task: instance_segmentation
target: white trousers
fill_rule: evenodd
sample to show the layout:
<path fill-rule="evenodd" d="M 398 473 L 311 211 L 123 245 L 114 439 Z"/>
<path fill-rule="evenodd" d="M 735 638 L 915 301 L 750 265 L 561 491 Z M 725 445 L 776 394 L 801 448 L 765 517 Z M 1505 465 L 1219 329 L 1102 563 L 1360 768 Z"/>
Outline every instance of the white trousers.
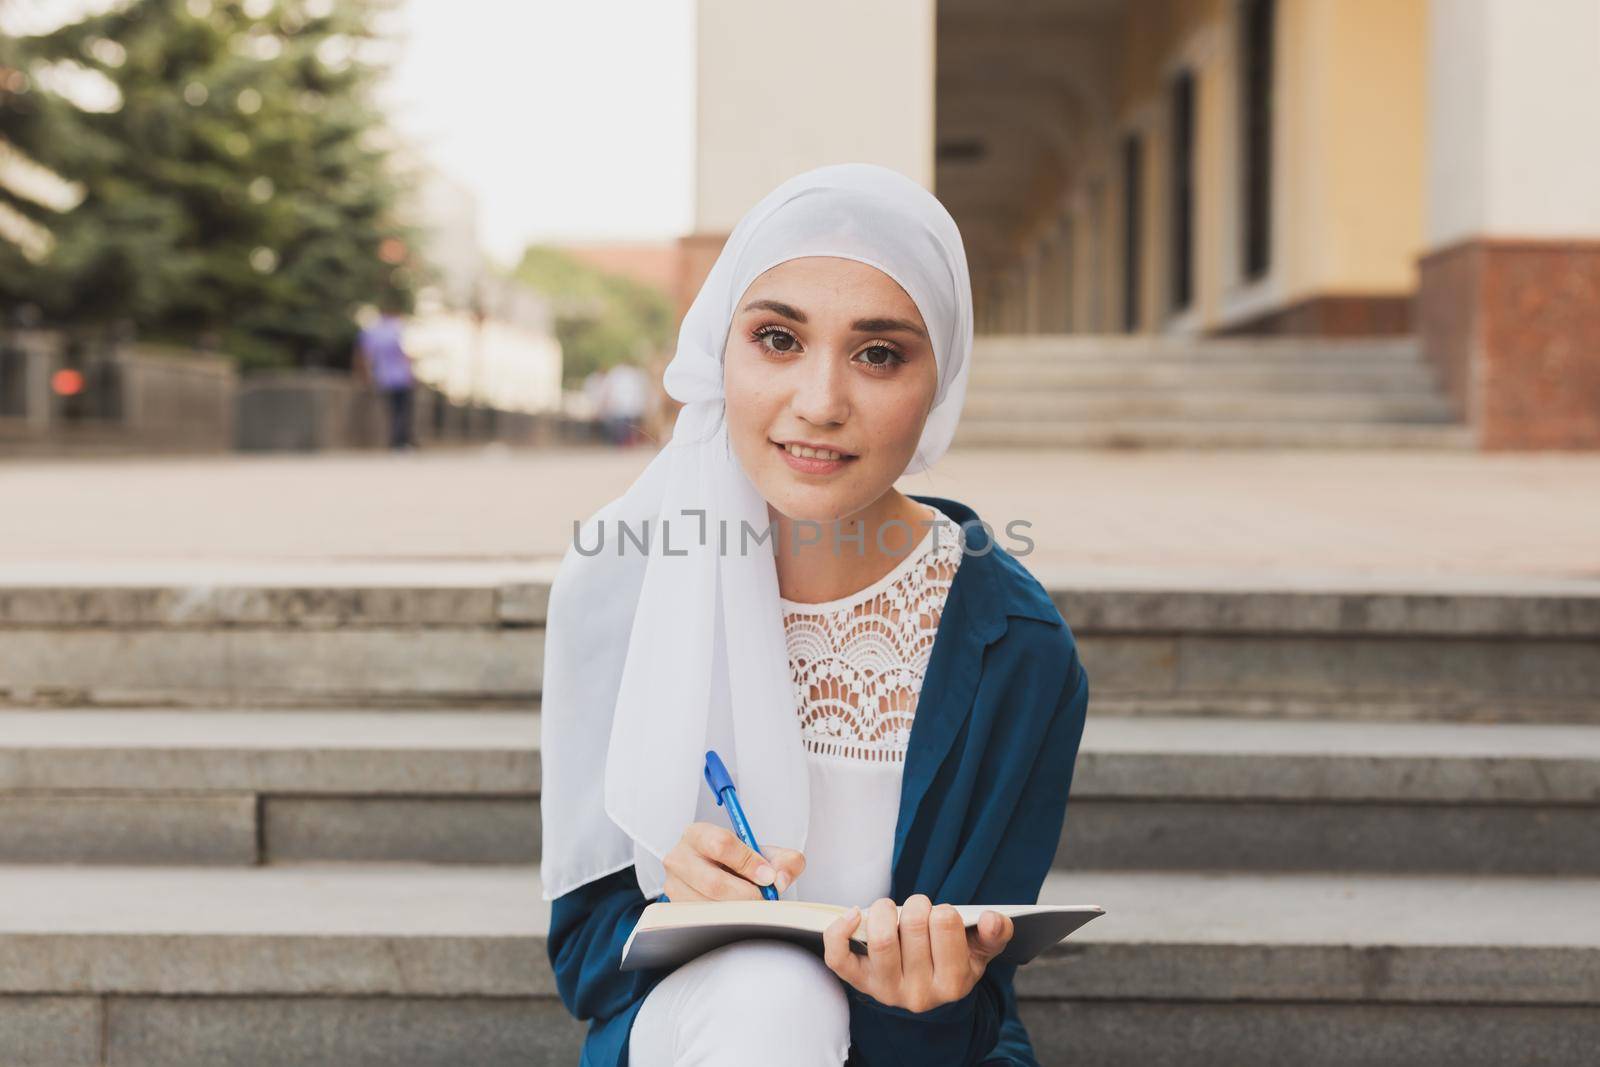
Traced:
<path fill-rule="evenodd" d="M 749 940 L 721 946 L 680 966 L 650 990 L 630 1030 L 629 1067 L 716 1067 L 760 1063 L 782 1067 L 839 1067 L 848 1057 L 850 1041 L 848 1004 L 843 983 L 815 953 L 780 940 Z"/>

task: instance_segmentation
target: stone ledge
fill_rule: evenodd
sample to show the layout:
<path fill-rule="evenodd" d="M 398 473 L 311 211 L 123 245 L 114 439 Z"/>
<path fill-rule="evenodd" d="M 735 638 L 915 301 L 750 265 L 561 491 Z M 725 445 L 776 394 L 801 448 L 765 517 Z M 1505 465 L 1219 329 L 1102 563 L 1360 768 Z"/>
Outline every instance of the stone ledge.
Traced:
<path fill-rule="evenodd" d="M 122 1067 L 169 1067 L 174 1063 L 336 1064 L 353 1067 L 567 1067 L 576 1060 L 584 1029 L 554 998 L 278 996 L 0 998 L 0 1026 L 16 1066 L 114 1063 Z M 1022 997 L 1018 1009 L 1042 1063 L 1149 1064 L 1183 1063 L 1191 1067 L 1344 1067 L 1356 1063 L 1498 1067 L 1513 1062 L 1581 1063 L 1600 1041 L 1600 1014 L 1584 1006 L 1263 1002 L 1199 1002 L 1037 999 Z"/>
<path fill-rule="evenodd" d="M 1600 582 L 1430 578 L 1369 580 L 1312 574 L 1267 585 L 1243 575 L 1141 577 L 1113 572 L 1054 574 L 1044 570 L 1038 576 L 1076 633 L 1327 634 L 1389 636 L 1479 636 L 1600 638 Z M 418 584 L 398 568 L 393 582 L 265 585 L 237 584 L 92 585 L 0 583 L 0 629 L 212 629 L 223 628 L 346 629 L 542 627 L 547 615 L 551 564 L 530 568 L 539 578 L 478 584 Z"/>
<path fill-rule="evenodd" d="M 1465 724 L 1091 716 L 1086 726 L 1073 781 L 1073 797 L 1299 801 L 1394 801 L 1418 803 L 1600 803 L 1600 727 L 1580 725 Z"/>
<path fill-rule="evenodd" d="M 0 710 L 0 791 L 92 789 L 182 794 L 233 791 L 319 795 L 370 795 L 454 794 L 478 796 L 523 795 L 537 793 L 539 721 L 536 711 L 216 710 Z"/>
<path fill-rule="evenodd" d="M 1178 1064 L 1190 1067 L 1350 1067 L 1355 1064 L 1415 1067 L 1496 1067 L 1528 1063 L 1577 1064 L 1587 1062 L 1600 1042 L 1600 1014 L 1584 1006 L 1417 1004 L 1410 1005 L 1288 1002 L 1052 1001 L 1020 1000 L 1019 1013 L 1044 1064 L 1077 1063 L 1131 1067 Z"/>
<path fill-rule="evenodd" d="M 1075 632 L 1159 633 L 1377 636 L 1414 637 L 1437 636 L 1576 637 L 1600 639 L 1600 589 L 1567 594 L 1450 592 L 1268 591 L 1226 590 L 1069 590 L 1050 585 L 1053 600 Z"/>
<path fill-rule="evenodd" d="M 549 915 L 533 868 L 319 865 L 243 869 L 0 867 L 0 994 L 554 996 L 543 943 Z M 1147 872 L 1052 873 L 1041 900 L 1105 904 L 1109 913 L 1018 974 L 1018 994 L 1030 998 L 1077 998 L 1600 1005 L 1600 916 L 1592 906 L 1600 880 L 1421 876 L 1181 874 Z"/>
<path fill-rule="evenodd" d="M 342 627 L 324 630 L 275 627 L 234 627 L 189 629 L 17 628 L 0 634 L 0 697 L 17 703 L 185 705 L 207 702 L 236 706 L 293 703 L 310 707 L 364 704 L 456 706 L 507 701 L 530 702 L 539 691 L 543 656 L 542 631 L 497 627 L 406 627 L 382 628 Z"/>
<path fill-rule="evenodd" d="M 153 710 L 0 710 L 0 857 L 11 862 L 250 864 L 316 860 L 526 864 L 539 858 L 540 723 L 536 711 Z M 1080 752 L 1057 865 L 1063 869 L 1206 868 L 1600 874 L 1600 727 L 1091 717 Z"/>
<path fill-rule="evenodd" d="M 213 629 L 231 627 L 274 627 L 317 630 L 322 629 L 458 626 L 495 626 L 501 622 L 500 593 L 496 588 L 351 587 L 190 586 L 126 588 L 17 587 L 0 588 L 0 624 L 10 627 Z"/>
<path fill-rule="evenodd" d="M 113 1063 L 120 1067 L 170 1067 L 174 1064 L 328 1065 L 355 1067 L 568 1067 L 577 1061 L 585 1029 L 554 997 L 133 997 L 118 996 L 105 999 L 107 1052 L 104 1059 L 83 1058 L 83 1064 Z"/>
<path fill-rule="evenodd" d="M 239 792 L 342 796 L 454 795 L 480 797 L 537 795 L 540 785 L 538 710 L 100 710 L 0 710 L 0 792 L 96 790 L 172 794 Z M 1600 726 L 1329 721 L 1090 716 L 1072 784 L 1074 798 L 1533 804 L 1600 804 Z"/>

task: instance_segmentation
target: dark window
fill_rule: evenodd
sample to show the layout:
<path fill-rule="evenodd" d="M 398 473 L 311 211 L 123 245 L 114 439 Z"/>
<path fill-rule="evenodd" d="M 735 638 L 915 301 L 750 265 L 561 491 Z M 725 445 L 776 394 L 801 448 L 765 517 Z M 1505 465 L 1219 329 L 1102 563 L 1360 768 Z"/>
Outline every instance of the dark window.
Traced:
<path fill-rule="evenodd" d="M 1266 274 L 1270 264 L 1271 226 L 1271 184 L 1274 0 L 1247 0 L 1242 6 L 1242 75 L 1243 227 L 1241 232 L 1244 275 L 1249 280 Z"/>
<path fill-rule="evenodd" d="M 11 347 L 0 337 L 0 416 L 22 417 L 28 413 L 26 391 L 29 367 L 27 354 L 19 347 Z"/>
<path fill-rule="evenodd" d="M 1062 258 L 1062 282 L 1059 298 L 1062 302 L 1062 310 L 1058 318 L 1063 332 L 1072 332 L 1075 327 L 1075 292 L 1077 285 L 1077 273 L 1075 227 L 1071 220 L 1065 220 L 1061 228 L 1059 254 Z"/>
<path fill-rule="evenodd" d="M 1123 141 L 1123 295 L 1123 325 L 1125 332 L 1136 332 L 1140 321 L 1141 233 L 1142 177 L 1142 145 L 1137 135 L 1129 135 Z"/>
<path fill-rule="evenodd" d="M 1176 78 L 1171 89 L 1172 122 L 1171 185 L 1172 218 L 1170 259 L 1171 267 L 1171 304 L 1174 311 L 1182 311 L 1190 305 L 1193 295 L 1194 166 L 1195 80 L 1191 72 L 1185 71 Z"/>

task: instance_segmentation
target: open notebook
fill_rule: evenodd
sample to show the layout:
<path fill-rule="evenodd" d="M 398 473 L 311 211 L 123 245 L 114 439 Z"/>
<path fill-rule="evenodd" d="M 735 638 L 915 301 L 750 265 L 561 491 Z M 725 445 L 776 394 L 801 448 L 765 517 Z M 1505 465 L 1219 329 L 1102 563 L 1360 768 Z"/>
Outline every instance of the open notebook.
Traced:
<path fill-rule="evenodd" d="M 849 911 L 847 907 L 815 902 L 752 900 L 748 901 L 658 902 L 647 905 L 624 947 L 620 967 L 621 971 L 676 965 L 725 944 L 745 939 L 766 938 L 792 942 L 822 953 L 824 928 Z M 1105 911 L 1096 905 L 960 905 L 956 906 L 969 930 L 977 924 L 983 911 L 991 910 L 1013 918 L 1014 936 L 997 958 L 999 962 L 1022 965 Z M 861 924 L 852 936 L 852 949 L 859 954 L 867 951 Z"/>

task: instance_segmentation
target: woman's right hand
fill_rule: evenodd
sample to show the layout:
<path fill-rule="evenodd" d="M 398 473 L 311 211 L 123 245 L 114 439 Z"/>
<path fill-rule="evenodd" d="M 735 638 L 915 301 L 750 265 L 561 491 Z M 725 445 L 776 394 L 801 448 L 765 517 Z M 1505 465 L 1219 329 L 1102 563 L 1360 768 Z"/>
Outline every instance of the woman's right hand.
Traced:
<path fill-rule="evenodd" d="M 687 827 L 678 842 L 663 859 L 666 876 L 664 891 L 672 902 L 690 901 L 762 899 L 761 886 L 771 884 L 780 894 L 799 877 L 805 866 L 804 856 L 796 850 L 768 846 L 764 855 L 749 848 L 731 830 L 706 822 L 694 822 Z"/>

